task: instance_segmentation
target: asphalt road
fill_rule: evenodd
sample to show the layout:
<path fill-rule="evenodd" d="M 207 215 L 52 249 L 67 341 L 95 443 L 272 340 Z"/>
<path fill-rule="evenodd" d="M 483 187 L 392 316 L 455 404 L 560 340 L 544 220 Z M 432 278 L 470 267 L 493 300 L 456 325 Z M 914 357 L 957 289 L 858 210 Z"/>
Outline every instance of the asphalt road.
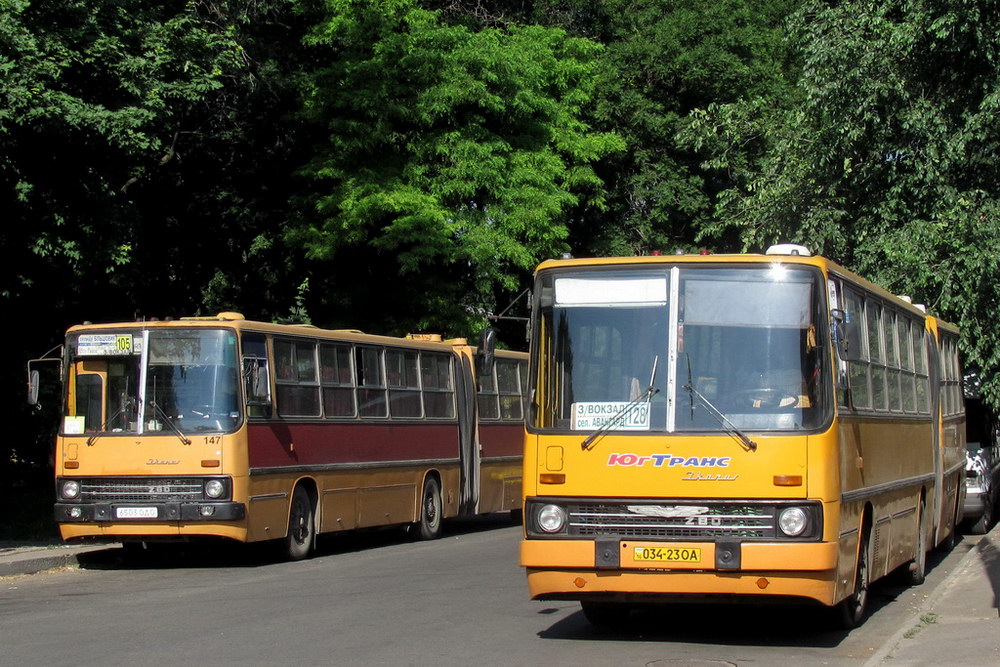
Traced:
<path fill-rule="evenodd" d="M 317 558 L 295 563 L 276 562 L 267 549 L 245 547 L 209 553 L 167 552 L 162 560 L 138 565 L 123 560 L 118 548 L 88 554 L 81 567 L 0 580 L 0 665 L 174 665 L 178 664 L 413 665 L 703 665 L 714 664 L 759 665 L 861 665 L 913 616 L 914 610 L 971 546 L 972 539 L 962 541 L 951 553 L 931 555 L 927 581 L 915 589 L 883 584 L 874 588 L 874 610 L 865 625 L 849 633 L 829 630 L 826 616 L 810 608 L 731 605 L 670 607 L 636 615 L 634 627 L 619 633 L 600 632 L 587 623 L 575 602 L 531 602 L 516 558 L 520 529 L 504 517 L 448 525 L 443 540 L 411 543 L 394 531 L 326 539 Z"/>

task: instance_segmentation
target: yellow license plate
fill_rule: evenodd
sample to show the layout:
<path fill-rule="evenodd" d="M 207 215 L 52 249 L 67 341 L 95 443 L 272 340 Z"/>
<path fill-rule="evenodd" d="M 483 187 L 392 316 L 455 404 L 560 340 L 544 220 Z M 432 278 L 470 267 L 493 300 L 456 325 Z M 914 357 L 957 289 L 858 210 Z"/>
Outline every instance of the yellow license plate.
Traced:
<path fill-rule="evenodd" d="M 634 547 L 633 557 L 634 561 L 651 562 L 672 562 L 697 563 L 701 561 L 701 548 L 675 547 Z"/>

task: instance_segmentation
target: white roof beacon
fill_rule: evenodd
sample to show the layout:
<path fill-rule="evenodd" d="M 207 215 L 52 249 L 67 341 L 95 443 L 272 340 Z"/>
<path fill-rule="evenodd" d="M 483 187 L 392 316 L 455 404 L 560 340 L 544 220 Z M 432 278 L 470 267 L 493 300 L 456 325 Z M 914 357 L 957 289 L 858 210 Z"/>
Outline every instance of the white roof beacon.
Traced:
<path fill-rule="evenodd" d="M 771 246 L 767 249 L 765 254 L 769 256 L 774 255 L 806 256 L 807 257 L 813 255 L 806 246 L 795 244 L 785 243 L 787 244 L 776 244 Z"/>

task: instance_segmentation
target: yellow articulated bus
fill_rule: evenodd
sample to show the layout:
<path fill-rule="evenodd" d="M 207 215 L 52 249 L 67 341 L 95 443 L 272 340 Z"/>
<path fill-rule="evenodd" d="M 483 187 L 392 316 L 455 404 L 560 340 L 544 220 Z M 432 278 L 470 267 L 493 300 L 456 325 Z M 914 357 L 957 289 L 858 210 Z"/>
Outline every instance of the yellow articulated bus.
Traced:
<path fill-rule="evenodd" d="M 634 603 L 726 600 L 813 602 L 832 607 L 843 626 L 852 627 L 863 621 L 870 583 L 898 568 L 915 584 L 923 580 L 927 549 L 950 541 L 963 504 L 964 430 L 956 329 L 802 246 L 774 246 L 764 255 L 687 255 L 546 261 L 537 268 L 533 296 L 530 395 L 524 464 L 524 537 L 519 554 L 533 599 L 578 600 L 593 624 L 624 624 Z"/>
<path fill-rule="evenodd" d="M 441 519 L 521 508 L 522 400 L 527 354 L 494 350 L 492 334 L 478 350 L 463 339 L 441 341 L 439 336 L 390 337 L 248 321 L 236 313 L 221 313 L 217 317 L 75 326 L 68 331 L 63 354 L 64 412 L 56 445 L 56 518 L 64 539 L 105 538 L 133 545 L 216 536 L 241 541 L 282 540 L 289 559 L 304 558 L 314 549 L 316 534 L 406 523 L 424 540 L 440 535 Z"/>

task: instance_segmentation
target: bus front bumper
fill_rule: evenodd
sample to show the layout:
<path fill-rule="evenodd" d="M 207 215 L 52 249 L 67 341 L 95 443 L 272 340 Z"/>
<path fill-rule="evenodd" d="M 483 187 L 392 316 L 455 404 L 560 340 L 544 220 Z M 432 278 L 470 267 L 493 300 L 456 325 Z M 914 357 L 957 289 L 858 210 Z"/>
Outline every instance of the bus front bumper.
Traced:
<path fill-rule="evenodd" d="M 236 502 L 186 502 L 178 503 L 109 504 L 105 503 L 56 503 L 54 509 L 56 523 L 129 522 L 172 521 L 201 521 L 212 522 L 241 520 L 245 518 L 245 504 Z"/>
<path fill-rule="evenodd" d="M 578 600 L 582 599 L 647 600 L 727 595 L 736 596 L 809 598 L 830 606 L 835 602 L 838 547 L 837 543 L 775 543 L 749 542 L 725 545 L 721 548 L 737 550 L 736 567 L 717 568 L 717 544 L 710 542 L 672 543 L 625 540 L 606 542 L 587 540 L 522 540 L 521 545 L 521 565 L 526 568 L 531 599 Z M 636 560 L 643 549 L 665 549 L 686 555 L 697 549 L 698 561 L 662 563 Z"/>

